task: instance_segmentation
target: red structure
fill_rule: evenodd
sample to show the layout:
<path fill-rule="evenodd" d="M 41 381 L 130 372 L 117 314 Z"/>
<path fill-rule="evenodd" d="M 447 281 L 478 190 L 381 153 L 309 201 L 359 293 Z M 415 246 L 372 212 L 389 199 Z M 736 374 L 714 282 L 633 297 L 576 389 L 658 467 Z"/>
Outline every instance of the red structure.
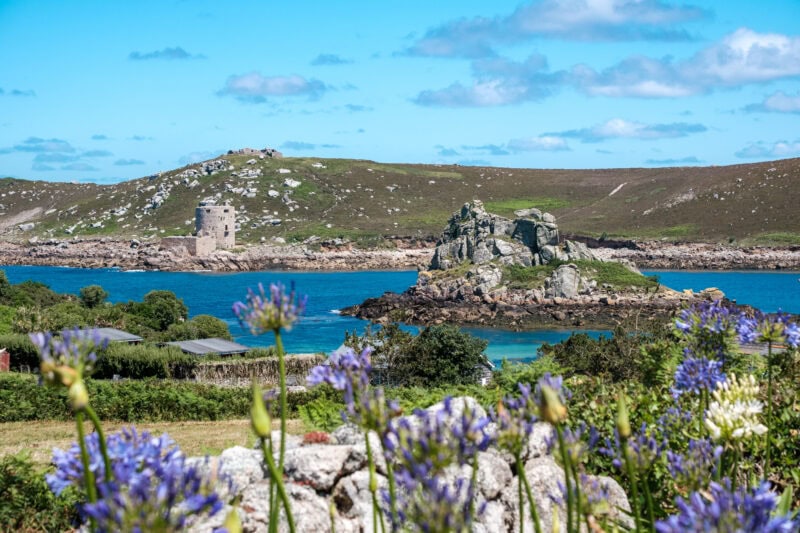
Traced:
<path fill-rule="evenodd" d="M 0 372 L 6 372 L 10 371 L 10 355 L 6 348 L 2 348 L 0 351 Z"/>

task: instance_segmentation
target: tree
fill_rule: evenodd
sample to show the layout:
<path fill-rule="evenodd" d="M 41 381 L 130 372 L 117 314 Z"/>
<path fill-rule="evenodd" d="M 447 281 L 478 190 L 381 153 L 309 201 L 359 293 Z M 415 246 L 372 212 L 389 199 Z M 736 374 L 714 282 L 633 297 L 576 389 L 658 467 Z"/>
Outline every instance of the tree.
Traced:
<path fill-rule="evenodd" d="M 488 342 L 461 331 L 459 327 L 452 325 L 439 325 L 425 328 L 401 353 L 395 363 L 393 374 L 402 384 L 430 387 L 446 385 L 476 384 L 487 361 L 484 351 Z"/>
<path fill-rule="evenodd" d="M 210 315 L 198 315 L 189 320 L 182 323 L 177 323 L 170 325 L 166 331 L 159 337 L 161 341 L 166 342 L 188 340 L 206 338 L 220 338 L 228 340 L 232 339 L 227 324 L 223 321 Z"/>
<path fill-rule="evenodd" d="M 83 306 L 91 309 L 102 305 L 110 294 L 99 285 L 90 285 L 80 289 L 80 294 L 79 298 Z"/>
<path fill-rule="evenodd" d="M 188 316 L 188 309 L 181 298 L 179 300 L 173 292 L 165 290 L 155 290 L 147 293 L 144 297 L 143 302 L 140 307 L 140 314 L 149 319 L 154 329 L 160 331 L 164 331 L 172 324 L 186 320 Z"/>

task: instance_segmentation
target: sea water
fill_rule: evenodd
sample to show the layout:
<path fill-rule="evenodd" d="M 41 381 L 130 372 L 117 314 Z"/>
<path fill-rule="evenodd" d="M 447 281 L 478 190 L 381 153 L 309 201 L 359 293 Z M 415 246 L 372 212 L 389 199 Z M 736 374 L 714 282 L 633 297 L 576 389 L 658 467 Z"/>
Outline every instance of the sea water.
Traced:
<path fill-rule="evenodd" d="M 82 287 L 94 284 L 101 285 L 110 295 L 110 302 L 140 301 L 150 290 L 171 290 L 188 306 L 190 316 L 208 314 L 224 320 L 228 325 L 236 341 L 249 346 L 265 346 L 272 343 L 271 334 L 255 337 L 239 325 L 231 309 L 234 302 L 245 299 L 248 288 L 254 288 L 260 283 L 282 282 L 288 286 L 294 283 L 297 292 L 309 296 L 305 317 L 283 338 L 287 349 L 291 353 L 329 352 L 339 347 L 348 331 L 364 332 L 366 321 L 339 315 L 338 309 L 359 303 L 370 297 L 377 297 L 387 291 L 401 292 L 416 281 L 416 271 L 318 272 L 249 272 L 235 273 L 124 271 L 116 269 L 85 269 L 60 267 L 8 266 L 3 268 L 12 284 L 28 280 L 43 282 L 57 292 L 77 294 Z M 787 312 L 800 313 L 800 273 L 750 272 L 692 272 L 658 271 L 646 273 L 658 275 L 662 284 L 678 289 L 690 288 L 697 290 L 714 285 L 740 303 L 747 303 L 773 312 L 780 308 Z M 469 332 L 488 341 L 487 353 L 492 360 L 498 361 L 505 357 L 515 359 L 533 359 L 542 343 L 556 343 L 568 337 L 572 330 L 547 330 L 524 332 L 477 328 L 464 328 Z M 601 335 L 602 331 L 587 331 L 593 336 Z"/>

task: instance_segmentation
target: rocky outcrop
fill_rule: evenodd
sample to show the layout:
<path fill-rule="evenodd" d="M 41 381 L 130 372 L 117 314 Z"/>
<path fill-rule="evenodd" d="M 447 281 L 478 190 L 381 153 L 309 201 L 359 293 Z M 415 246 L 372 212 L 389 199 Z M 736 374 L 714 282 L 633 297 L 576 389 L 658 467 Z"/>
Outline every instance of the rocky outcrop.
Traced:
<path fill-rule="evenodd" d="M 290 439 L 286 457 L 285 480 L 298 531 L 329 531 L 332 511 L 336 532 L 372 532 L 372 506 L 363 433 L 352 426 L 344 426 L 333 432 L 332 444 L 302 444 L 296 439 Z M 519 531 L 516 469 L 512 457 L 494 448 L 478 454 L 477 497 L 476 508 L 485 507 L 473 527 L 474 531 L 497 533 Z M 242 499 L 237 510 L 245 532 L 267 531 L 269 512 L 269 478 L 263 466 L 261 451 L 239 447 L 224 450 L 214 463 L 198 457 L 188 460 L 201 468 L 216 468 L 233 481 L 232 495 L 237 494 Z M 553 504 L 562 495 L 563 471 L 548 451 L 547 441 L 552 438 L 552 427 L 544 423 L 536 423 L 523 456 L 525 471 L 537 505 L 543 531 L 553 531 L 554 514 L 557 513 L 561 531 L 565 531 L 567 521 L 565 506 Z M 590 475 L 587 485 L 596 482 L 610 494 L 609 505 L 613 518 L 629 523 L 629 504 L 623 489 L 613 478 Z M 191 525 L 189 532 L 210 532 L 221 524 L 232 508 L 228 507 L 213 517 Z M 486 414 L 473 398 L 456 398 L 450 420 L 455 420 L 463 408 L 473 407 Z M 447 479 L 470 479 L 473 470 L 468 466 L 451 466 L 444 472 Z M 378 489 L 387 487 L 386 468 L 378 464 Z M 528 512 L 522 518 L 526 532 L 534 530 Z M 429 412 L 443 414 L 443 403 L 428 408 Z M 412 427 L 418 427 L 419 421 L 414 415 L 407 417 Z M 288 526 L 284 518 L 278 530 L 287 532 Z M 377 435 L 369 440 L 378 449 Z"/>
<path fill-rule="evenodd" d="M 453 215 L 438 242 L 428 270 L 420 272 L 416 284 L 401 294 L 388 293 L 343 310 L 342 313 L 381 322 L 398 321 L 428 325 L 445 322 L 517 329 L 584 328 L 610 328 L 634 313 L 644 317 L 666 317 L 688 300 L 712 296 L 679 293 L 653 283 L 635 283 L 631 286 L 615 286 L 595 280 L 600 267 L 599 258 L 584 244 L 570 240 L 560 243 L 555 217 L 534 208 L 517 211 L 514 221 L 486 212 L 478 200 Z M 641 275 L 631 261 L 621 260 L 622 268 Z"/>
<path fill-rule="evenodd" d="M 453 214 L 436 247 L 430 268 L 434 270 L 447 270 L 465 262 L 480 265 L 495 261 L 505 265 L 533 266 L 546 264 L 556 260 L 596 260 L 596 256 L 583 244 L 571 241 L 559 242 L 559 230 L 554 216 L 534 208 L 515 211 L 517 218 L 512 220 L 486 212 L 480 200 L 464 205 L 459 212 Z"/>

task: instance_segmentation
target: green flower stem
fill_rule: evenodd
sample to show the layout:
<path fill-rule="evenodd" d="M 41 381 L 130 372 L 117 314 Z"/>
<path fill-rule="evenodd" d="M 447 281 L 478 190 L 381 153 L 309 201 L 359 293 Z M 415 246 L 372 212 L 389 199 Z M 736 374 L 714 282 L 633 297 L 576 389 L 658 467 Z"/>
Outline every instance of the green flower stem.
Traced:
<path fill-rule="evenodd" d="M 623 452 L 625 465 L 631 488 L 632 501 L 631 506 L 634 512 L 635 526 L 636 531 L 642 531 L 641 519 L 639 507 L 640 503 L 637 484 L 637 478 L 634 466 L 629 455 L 628 450 L 627 439 L 623 439 Z"/>
<path fill-rule="evenodd" d="M 524 533 L 524 519 L 523 521 L 524 513 L 523 486 L 524 471 L 521 461 L 519 452 L 516 456 L 516 466 L 518 481 L 518 501 L 519 511 L 518 515 L 519 525 L 519 532 Z"/>
<path fill-rule="evenodd" d="M 764 470 L 764 479 L 768 481 L 771 462 L 771 437 L 772 415 L 772 341 L 768 341 L 768 355 L 767 359 L 768 369 L 767 411 L 766 452 Z"/>
<path fill-rule="evenodd" d="M 278 472 L 273 458 L 266 446 L 265 439 L 261 438 L 261 443 L 262 453 L 267 463 L 270 474 L 272 484 L 276 484 L 278 494 L 285 510 L 290 533 L 295 533 L 295 526 L 290 503 L 284 486 L 282 473 Z M 272 527 L 272 517 L 270 525 Z M 274 527 L 278 527 L 276 523 Z"/>
<path fill-rule="evenodd" d="M 574 463 L 570 465 L 574 483 L 575 481 L 576 511 L 576 524 L 579 528 L 582 519 L 585 520 L 587 527 L 587 531 L 592 531 L 589 521 L 589 515 L 590 509 L 587 509 L 585 513 L 582 508 L 583 503 L 582 498 L 580 480 L 577 467 Z"/>
<path fill-rule="evenodd" d="M 395 480 L 394 473 L 394 469 L 391 461 L 387 460 L 386 463 L 389 488 L 390 504 L 392 524 L 398 524 L 399 522 L 397 513 Z"/>
<path fill-rule="evenodd" d="M 369 432 L 364 432 L 368 462 L 369 474 L 369 489 L 372 497 L 373 517 L 373 531 L 378 532 L 379 508 L 377 494 L 377 479 L 375 469 L 375 465 L 369 440 Z M 385 527 L 382 515 L 380 518 L 380 531 L 385 533 Z"/>
<path fill-rule="evenodd" d="M 473 492 L 474 490 L 477 497 L 477 484 L 478 462 L 478 457 L 477 452 L 473 459 L 472 464 L 471 485 Z M 470 521 L 471 523 L 474 519 L 475 511 L 475 504 L 476 496 L 470 499 L 469 513 Z"/>
<path fill-rule="evenodd" d="M 278 500 L 277 487 L 276 483 L 270 483 L 270 492 L 269 496 L 270 500 L 270 512 L 269 533 L 276 533 L 278 526 Z M 270 438 L 267 446 L 270 457 L 274 457 L 273 443 L 271 438 Z"/>
<path fill-rule="evenodd" d="M 276 329 L 274 332 L 278 356 L 280 388 L 280 417 L 281 421 L 280 428 L 280 438 L 279 459 L 278 468 L 279 472 L 283 473 L 284 466 L 287 417 L 287 402 L 286 375 L 284 355 L 284 351 L 280 329 Z"/>
<path fill-rule="evenodd" d="M 81 453 L 81 457 L 84 473 L 84 480 L 86 487 L 87 498 L 90 504 L 97 502 L 97 495 L 94 476 L 90 468 L 90 461 L 85 441 L 85 436 L 83 424 L 84 420 L 83 412 L 79 410 L 76 414 L 76 420 L 78 436 L 78 440 Z M 90 529 L 93 531 L 97 528 L 93 517 L 90 520 L 91 525 Z"/>
<path fill-rule="evenodd" d="M 524 470 L 520 456 L 518 455 L 516 459 L 517 473 L 520 481 L 524 486 L 528 503 L 530 507 L 530 513 L 534 526 L 535 533 L 541 533 L 541 527 L 536 506 L 533 498 L 531 489 Z M 520 507 L 520 529 L 522 532 L 523 516 L 523 508 L 521 502 Z M 520 489 L 519 494 L 520 500 L 522 496 L 521 490 Z"/>
<path fill-rule="evenodd" d="M 642 476 L 640 480 L 641 481 L 647 505 L 648 515 L 648 530 L 655 533 L 655 524 L 654 505 L 650 488 L 647 480 L 645 476 Z"/>
<path fill-rule="evenodd" d="M 564 440 L 562 428 L 558 424 L 555 427 L 562 459 L 562 463 L 565 479 L 565 485 L 567 497 L 567 531 L 572 533 L 573 503 L 573 496 L 569 471 L 570 467 L 569 457 Z"/>
<path fill-rule="evenodd" d="M 98 436 L 100 450 L 104 461 L 105 475 L 106 481 L 113 481 L 114 475 L 108 453 L 106 440 L 102 426 L 98 416 L 91 406 L 87 405 L 85 411 L 92 423 Z"/>

